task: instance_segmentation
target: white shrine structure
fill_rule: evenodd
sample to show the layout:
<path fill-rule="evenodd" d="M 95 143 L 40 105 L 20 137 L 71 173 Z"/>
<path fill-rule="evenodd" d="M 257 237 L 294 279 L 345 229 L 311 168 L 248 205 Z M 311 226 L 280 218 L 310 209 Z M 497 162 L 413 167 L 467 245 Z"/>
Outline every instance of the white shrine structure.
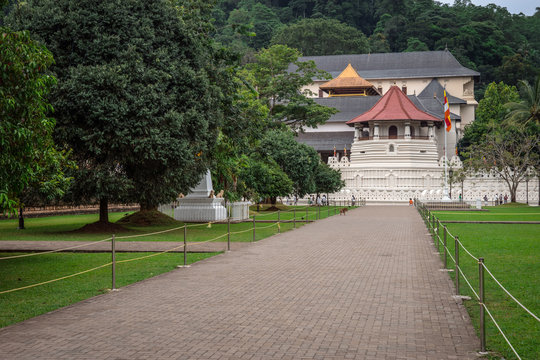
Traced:
<path fill-rule="evenodd" d="M 426 200 L 441 200 L 443 196 L 445 162 L 449 171 L 455 173 L 463 167 L 456 153 L 456 143 L 462 135 L 464 126 L 474 121 L 475 108 L 478 104 L 474 98 L 474 81 L 480 74 L 459 64 L 449 51 L 303 57 L 300 61 L 313 60 L 318 67 L 330 73 L 334 78 L 329 81 L 315 79 L 314 83 L 305 89 L 315 95 L 315 102 L 340 110 L 318 129 L 309 129 L 298 135 L 298 141 L 312 146 L 330 166 L 340 170 L 346 187 L 339 193 L 330 196 L 335 199 L 350 200 L 353 195 L 358 199 L 365 199 L 369 203 L 405 203 L 411 198 Z M 486 196 L 490 202 L 496 194 L 508 194 L 507 184 L 493 173 L 477 173 L 450 185 L 451 198 L 473 202 Z M 518 201 L 538 204 L 538 177 L 520 184 L 517 193 Z M 444 125 L 443 94 L 445 88 L 451 113 L 452 129 L 447 134 L 447 147 L 444 140 L 446 130 Z M 289 71 L 295 71 L 292 64 Z"/>
<path fill-rule="evenodd" d="M 174 210 L 174 219 L 186 222 L 203 222 L 218 221 L 227 219 L 227 210 L 224 205 L 224 198 L 216 198 L 213 194 L 213 189 L 210 170 L 209 169 L 195 188 L 190 189 L 190 193 L 186 196 L 177 200 L 179 205 Z"/>

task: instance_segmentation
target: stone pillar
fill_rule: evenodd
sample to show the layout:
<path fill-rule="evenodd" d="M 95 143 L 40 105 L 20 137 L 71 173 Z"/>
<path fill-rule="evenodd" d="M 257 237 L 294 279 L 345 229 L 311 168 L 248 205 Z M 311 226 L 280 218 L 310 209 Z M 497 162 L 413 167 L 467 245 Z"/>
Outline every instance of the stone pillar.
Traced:
<path fill-rule="evenodd" d="M 355 141 L 359 139 L 361 136 L 361 130 L 359 126 L 357 125 L 355 125 L 355 132 L 354 139 Z"/>
<path fill-rule="evenodd" d="M 434 123 L 430 122 L 428 124 L 428 138 L 431 140 L 435 139 L 434 138 L 433 124 Z"/>
<path fill-rule="evenodd" d="M 373 140 L 379 140 L 379 124 L 375 123 L 374 125 L 373 136 Z"/>
<path fill-rule="evenodd" d="M 410 127 L 410 123 L 406 122 L 408 123 L 405 123 L 405 126 L 404 139 L 409 140 L 411 139 Z"/>

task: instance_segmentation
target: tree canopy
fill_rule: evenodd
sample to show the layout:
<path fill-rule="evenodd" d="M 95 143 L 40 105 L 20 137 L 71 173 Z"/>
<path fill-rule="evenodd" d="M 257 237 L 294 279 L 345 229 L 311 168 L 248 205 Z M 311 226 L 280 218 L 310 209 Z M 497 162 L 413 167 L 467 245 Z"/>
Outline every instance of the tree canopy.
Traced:
<path fill-rule="evenodd" d="M 305 56 L 355 54 L 368 53 L 370 49 L 367 37 L 359 30 L 346 24 L 342 23 L 335 19 L 311 18 L 313 19 L 302 19 L 295 23 L 279 28 L 272 38 L 271 43 L 287 45 L 289 47 L 298 49 Z"/>
<path fill-rule="evenodd" d="M 65 160 L 64 154 L 56 149 L 52 137 L 55 121 L 50 115 L 52 107 L 47 98 L 50 90 L 57 80 L 49 73 L 49 68 L 54 62 L 52 54 L 42 45 L 35 42 L 27 31 L 15 31 L 2 27 L 0 31 L 0 61 L 1 67 L 0 86 L 0 209 L 4 212 L 13 212 L 15 207 L 21 207 L 22 193 L 30 187 L 41 187 L 41 190 L 50 194 L 56 192 L 62 193 L 69 181 L 64 175 L 61 165 Z"/>
<path fill-rule="evenodd" d="M 382 1 L 358 0 L 329 1 L 325 0 L 285 0 L 281 1 L 255 0 L 220 0 L 214 12 L 216 20 L 216 39 L 232 45 L 248 54 L 277 43 L 297 48 L 305 55 L 324 55 L 371 52 L 442 50 L 448 48 L 461 64 L 481 72 L 481 77 L 478 86 L 480 99 L 486 86 L 496 80 L 502 80 L 511 85 L 517 85 L 518 80 L 526 80 L 531 84 L 540 66 L 540 14 L 539 10 L 533 15 L 511 14 L 504 8 L 493 4 L 478 6 L 467 0 L 457 1 L 450 5 L 432 0 L 386 0 Z M 264 5 L 265 11 L 273 14 L 269 20 L 260 19 L 256 20 L 250 12 L 255 4 Z M 232 25 L 250 26 L 255 36 L 230 36 Z M 360 38 L 361 48 L 355 51 L 353 44 Z M 254 27 L 262 27 L 261 21 L 266 22 L 267 28 L 257 31 Z M 238 11 L 249 15 L 239 20 Z M 369 45 L 365 44 L 365 37 L 369 38 Z M 267 36 L 273 32 L 273 39 Z M 338 33 L 339 29 L 343 29 L 343 34 Z M 253 61 L 250 55 L 246 60 Z"/>
<path fill-rule="evenodd" d="M 255 62 L 246 65 L 245 71 L 250 78 L 252 86 L 257 90 L 259 99 L 269 110 L 269 117 L 278 124 L 286 124 L 291 128 L 301 130 L 305 127 L 314 127 L 327 121 L 337 110 L 317 104 L 312 98 L 305 95 L 311 95 L 308 89 L 305 94 L 301 92 L 302 87 L 311 84 L 314 78 L 329 79 L 329 74 L 316 68 L 313 61 L 302 62 L 297 60 L 301 54 L 296 50 L 283 45 L 274 45 L 266 49 L 262 49 L 257 53 Z M 292 71 L 288 71 L 291 64 L 296 68 Z"/>
<path fill-rule="evenodd" d="M 105 202 L 111 199 L 135 200 L 144 209 L 154 208 L 160 203 L 169 201 L 196 184 L 205 170 L 225 115 L 226 104 L 231 104 L 226 92 L 233 88 L 226 55 L 215 47 L 208 35 L 212 28 L 210 22 L 210 7 L 202 1 L 173 2 L 165 0 L 150 2 L 139 1 L 97 2 L 92 1 L 44 0 L 32 1 L 20 5 L 20 11 L 12 12 L 9 22 L 14 26 L 32 30 L 55 55 L 56 63 L 52 68 L 58 78 L 58 84 L 53 91 L 52 102 L 57 111 L 57 125 L 56 138 L 71 149 L 82 170 L 77 173 L 80 196 L 93 197 Z"/>

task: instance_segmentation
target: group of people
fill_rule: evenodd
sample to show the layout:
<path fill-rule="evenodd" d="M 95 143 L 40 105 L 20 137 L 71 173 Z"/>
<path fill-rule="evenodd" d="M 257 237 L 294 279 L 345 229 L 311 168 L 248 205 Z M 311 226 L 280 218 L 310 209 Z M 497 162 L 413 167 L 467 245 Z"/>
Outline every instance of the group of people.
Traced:
<path fill-rule="evenodd" d="M 327 204 L 327 200 L 326 195 L 323 194 L 321 198 L 321 196 L 317 195 L 316 199 L 313 195 L 310 198 L 309 196 L 308 203 L 309 205 L 326 206 Z"/>
<path fill-rule="evenodd" d="M 494 205 L 502 205 L 503 203 L 506 204 L 508 203 L 508 196 L 506 193 L 504 196 L 501 194 L 495 194 L 493 198 Z M 488 201 L 488 197 L 485 194 L 483 199 L 486 205 L 487 205 Z"/>

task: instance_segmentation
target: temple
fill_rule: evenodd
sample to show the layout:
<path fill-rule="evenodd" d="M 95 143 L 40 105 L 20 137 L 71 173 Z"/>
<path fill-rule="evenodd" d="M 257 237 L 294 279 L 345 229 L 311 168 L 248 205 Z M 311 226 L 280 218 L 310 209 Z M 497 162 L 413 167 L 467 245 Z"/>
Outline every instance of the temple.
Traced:
<path fill-rule="evenodd" d="M 319 104 L 335 108 L 339 111 L 324 124 L 315 129 L 307 129 L 298 135 L 297 141 L 310 145 L 318 152 L 322 160 L 340 171 L 346 186 L 341 192 L 333 195 L 335 199 L 363 198 L 369 203 L 407 203 L 410 198 L 418 198 L 424 200 L 442 200 L 444 193 L 444 165 L 451 172 L 463 167 L 456 153 L 456 145 L 463 132 L 463 128 L 474 121 L 477 103 L 474 97 L 474 82 L 480 74 L 461 65 L 448 50 L 421 52 L 302 57 L 300 61 L 314 61 L 317 67 L 330 73 L 334 77 L 331 81 L 317 79 L 307 88 L 316 96 L 314 100 Z M 490 173 L 479 173 L 462 177 L 459 184 L 454 183 L 454 194 L 450 178 L 450 196 L 454 199 L 477 200 L 508 192 L 504 181 Z M 444 124 L 444 93 L 446 89 L 452 124 L 450 131 L 446 131 Z M 524 184 L 518 188 L 518 199 L 529 199 L 529 193 Z M 288 69 L 294 72 L 294 64 Z M 538 195 L 531 192 L 532 198 Z"/>

